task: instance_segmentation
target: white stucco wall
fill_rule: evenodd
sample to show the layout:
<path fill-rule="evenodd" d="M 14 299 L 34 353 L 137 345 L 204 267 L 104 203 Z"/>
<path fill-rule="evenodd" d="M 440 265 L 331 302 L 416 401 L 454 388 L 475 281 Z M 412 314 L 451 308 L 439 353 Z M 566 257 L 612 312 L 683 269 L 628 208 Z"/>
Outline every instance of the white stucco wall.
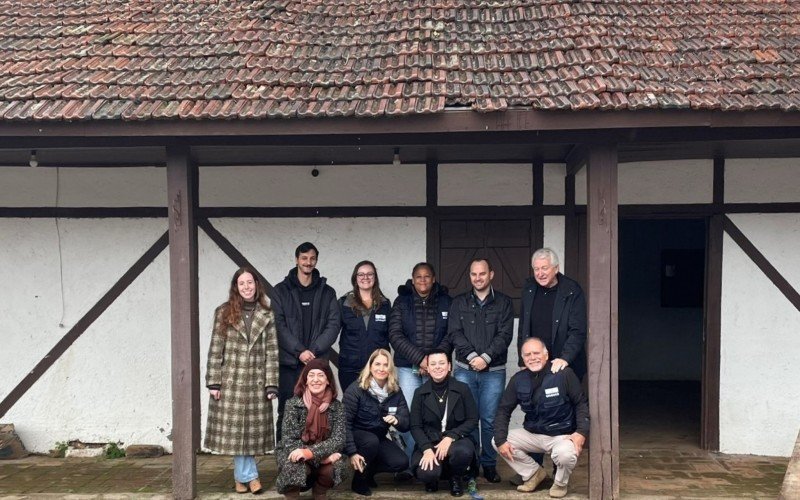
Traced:
<path fill-rule="evenodd" d="M 171 448 L 169 285 L 168 252 L 164 251 L 9 411 L 2 421 L 14 423 L 28 450 L 45 453 L 58 441 L 77 439 L 88 442 L 152 443 Z M 62 328 L 57 325 L 62 321 L 57 235 L 54 219 L 0 219 L 0 282 L 16 284 L 0 301 L 0 329 L 5 353 L 13 353 L 13 362 L 0 363 L 0 399 L 6 396 L 40 359 L 146 250 L 166 229 L 165 219 L 60 219 L 65 309 Z M 411 267 L 425 256 L 425 220 L 421 218 L 368 218 L 360 219 L 219 219 L 211 222 L 275 285 L 294 264 L 294 249 L 300 241 L 311 240 L 321 249 L 319 268 L 339 294 L 346 292 L 354 263 L 364 258 L 372 259 L 378 267 L 385 292 L 394 299 L 397 285 L 409 278 Z M 213 309 L 226 298 L 229 280 L 236 267 L 201 230 L 199 236 L 200 338 L 201 374 L 204 378 Z M 207 396 L 202 390 L 204 428 Z"/>
<path fill-rule="evenodd" d="M 676 204 L 711 203 L 713 193 L 713 160 L 673 160 L 671 161 L 660 161 L 620 163 L 618 167 L 618 200 L 620 204 Z M 587 204 L 587 168 L 582 168 L 576 175 L 576 204 Z"/>
<path fill-rule="evenodd" d="M 58 441 L 80 439 L 86 442 L 122 441 L 167 443 L 170 422 L 168 262 L 165 251 L 154 262 L 20 399 L 3 418 L 3 422 L 13 422 L 28 450 L 45 453 Z M 0 306 L 0 330 L 3 341 L 4 363 L 0 363 L 0 398 L 5 397 L 40 360 L 122 275 L 166 229 L 166 219 L 60 220 L 64 298 L 63 320 L 57 238 L 54 219 L 0 219 L 0 282 L 7 284 Z"/>
<path fill-rule="evenodd" d="M 403 164 L 397 167 L 390 165 L 326 165 L 219 167 L 201 167 L 199 189 L 201 206 L 244 206 L 267 207 L 298 206 L 403 206 L 426 205 L 426 184 L 425 165 L 413 164 Z M 311 173 L 316 168 L 320 174 L 314 178 Z"/>
<path fill-rule="evenodd" d="M 545 163 L 543 169 L 543 204 L 548 205 L 563 205 L 565 202 L 565 187 L 566 165 L 559 163 Z"/>
<path fill-rule="evenodd" d="M 549 247 L 557 253 L 560 262 L 559 269 L 562 273 L 567 274 L 565 263 L 565 216 L 544 216 L 544 237 L 543 241 L 545 247 Z"/>
<path fill-rule="evenodd" d="M 2 167 L 0 171 L 0 207 L 111 207 L 162 206 L 166 205 L 166 169 L 153 167 L 119 168 L 58 168 Z"/>
<path fill-rule="evenodd" d="M 723 257 L 720 395 L 720 448 L 722 452 L 787 456 L 791 454 L 800 424 L 800 330 L 800 314 L 730 237 L 726 234 L 724 238 Z M 796 250 L 800 245 L 800 214 L 736 214 L 729 217 L 790 283 L 796 289 L 800 289 L 800 269 Z"/>
<path fill-rule="evenodd" d="M 438 204 L 444 206 L 493 205 L 531 205 L 533 194 L 532 168 L 530 164 L 439 164 L 438 169 Z"/>
<path fill-rule="evenodd" d="M 725 203 L 770 202 L 800 202 L 800 158 L 762 158 L 760 159 L 725 159 Z"/>

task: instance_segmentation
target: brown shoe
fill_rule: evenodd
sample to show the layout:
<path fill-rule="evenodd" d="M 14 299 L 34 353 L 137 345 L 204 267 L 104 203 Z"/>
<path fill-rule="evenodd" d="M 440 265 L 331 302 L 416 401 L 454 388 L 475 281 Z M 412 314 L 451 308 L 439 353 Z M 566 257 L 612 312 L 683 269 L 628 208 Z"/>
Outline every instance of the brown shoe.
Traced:
<path fill-rule="evenodd" d="M 567 485 L 561 486 L 554 483 L 552 487 L 550 488 L 549 492 L 549 496 L 555 498 L 562 498 L 566 496 L 568 492 L 568 488 Z"/>
<path fill-rule="evenodd" d="M 241 494 L 248 493 L 249 490 L 247 485 L 244 484 L 237 481 L 235 481 L 235 492 Z"/>
<path fill-rule="evenodd" d="M 260 479 L 254 479 L 248 483 L 248 486 L 251 493 L 255 495 L 256 494 L 260 494 L 262 491 L 262 486 L 259 480 Z"/>
<path fill-rule="evenodd" d="M 533 475 L 521 485 L 517 487 L 517 491 L 524 492 L 533 492 L 547 476 L 547 475 L 543 468 L 539 467 Z"/>

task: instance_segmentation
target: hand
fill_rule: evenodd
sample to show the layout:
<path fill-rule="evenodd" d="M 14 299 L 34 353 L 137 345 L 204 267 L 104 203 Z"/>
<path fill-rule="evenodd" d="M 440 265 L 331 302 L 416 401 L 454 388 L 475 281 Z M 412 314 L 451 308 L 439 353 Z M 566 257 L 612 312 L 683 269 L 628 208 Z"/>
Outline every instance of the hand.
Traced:
<path fill-rule="evenodd" d="M 309 350 L 305 350 L 299 355 L 299 359 L 303 364 L 307 364 L 310 360 L 314 359 L 315 357 L 314 353 Z"/>
<path fill-rule="evenodd" d="M 511 462 L 515 462 L 514 461 L 513 455 L 516 450 L 508 441 L 498 447 L 497 448 L 498 453 L 505 458 Z"/>
<path fill-rule="evenodd" d="M 314 457 L 310 450 L 303 448 L 299 448 L 294 450 L 289 454 L 288 459 L 292 462 L 298 462 L 308 460 Z"/>
<path fill-rule="evenodd" d="M 569 363 L 563 359 L 559 358 L 556 358 L 552 360 L 551 365 L 551 371 L 552 373 L 556 373 L 562 370 L 567 367 Z"/>
<path fill-rule="evenodd" d="M 420 468 L 423 470 L 433 470 L 435 464 L 437 467 L 439 463 L 433 450 L 429 448 L 424 452 L 420 461 Z"/>
<path fill-rule="evenodd" d="M 576 432 L 571 434 L 568 438 L 572 441 L 575 447 L 577 455 L 581 455 L 580 454 L 585 443 L 585 437 Z"/>
<path fill-rule="evenodd" d="M 392 415 L 387 415 L 383 417 L 383 421 L 388 424 L 391 425 L 397 425 L 398 421 L 396 417 Z"/>
<path fill-rule="evenodd" d="M 419 376 L 423 376 L 427 375 L 428 371 L 427 366 L 428 368 L 428 356 L 426 355 L 420 363 L 419 366 Z"/>
<path fill-rule="evenodd" d="M 341 453 L 336 452 L 326 457 L 323 461 L 322 459 L 321 464 L 333 464 L 338 461 L 341 457 Z"/>
<path fill-rule="evenodd" d="M 436 446 L 436 458 L 442 462 L 447 456 L 451 445 L 454 440 L 450 437 L 444 437 Z"/>
<path fill-rule="evenodd" d="M 350 457 L 350 461 L 353 468 L 358 471 L 363 473 L 366 467 L 366 462 L 363 456 L 357 453 Z"/>
<path fill-rule="evenodd" d="M 485 360 L 481 356 L 477 356 L 469 361 L 470 366 L 476 371 L 483 371 L 488 366 Z"/>
<path fill-rule="evenodd" d="M 220 399 L 221 395 L 221 390 L 211 389 L 209 391 L 210 397 L 217 401 Z"/>
<path fill-rule="evenodd" d="M 266 396 L 268 400 L 274 400 L 277 398 L 277 394 L 276 394 L 272 392 L 266 394 L 268 395 Z"/>

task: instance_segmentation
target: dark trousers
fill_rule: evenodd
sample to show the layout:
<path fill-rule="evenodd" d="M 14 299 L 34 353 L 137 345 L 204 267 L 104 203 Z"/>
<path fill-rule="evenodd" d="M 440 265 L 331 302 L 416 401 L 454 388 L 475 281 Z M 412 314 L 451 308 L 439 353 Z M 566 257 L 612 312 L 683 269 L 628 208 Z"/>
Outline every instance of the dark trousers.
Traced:
<path fill-rule="evenodd" d="M 360 369 L 356 370 L 351 370 L 339 368 L 338 373 L 338 377 L 340 388 L 341 389 L 340 394 L 343 394 L 346 390 L 358 377 L 360 373 Z"/>
<path fill-rule="evenodd" d="M 278 417 L 276 433 L 277 442 L 281 440 L 282 432 L 282 424 L 285 402 L 293 396 L 294 387 L 305 365 L 301 364 L 297 367 L 292 367 L 279 365 L 279 372 Z"/>
<path fill-rule="evenodd" d="M 390 472 L 400 472 L 408 468 L 408 459 L 404 451 L 393 442 L 389 440 L 385 437 L 366 430 L 354 430 L 352 434 L 356 447 L 357 453 L 363 456 L 367 464 L 366 475 L 371 476 L 377 473 Z"/>
<path fill-rule="evenodd" d="M 416 478 L 424 483 L 431 483 L 438 482 L 442 475 L 443 468 L 447 468 L 451 477 L 467 475 L 470 466 L 473 462 L 475 457 L 475 446 L 471 439 L 466 438 L 457 440 L 451 444 L 448 454 L 444 461 L 440 461 L 440 465 L 434 465 L 432 470 L 422 470 L 419 465 L 419 460 L 414 466 Z"/>

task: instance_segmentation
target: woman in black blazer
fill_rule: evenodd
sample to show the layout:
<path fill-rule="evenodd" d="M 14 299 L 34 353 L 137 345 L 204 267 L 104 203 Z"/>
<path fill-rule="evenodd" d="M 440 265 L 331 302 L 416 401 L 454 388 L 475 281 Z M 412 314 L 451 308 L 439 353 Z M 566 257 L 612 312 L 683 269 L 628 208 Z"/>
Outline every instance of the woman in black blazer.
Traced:
<path fill-rule="evenodd" d="M 411 432 L 417 445 L 411 461 L 416 477 L 424 483 L 427 492 L 434 492 L 438 490 L 438 484 L 443 468 L 448 469 L 450 478 L 450 492 L 452 496 L 462 496 L 464 489 L 464 481 L 468 480 L 472 467 L 475 462 L 475 444 L 472 439 L 472 432 L 477 428 L 479 415 L 475 401 L 467 385 L 450 376 L 451 366 L 448 354 L 442 350 L 434 350 L 428 354 L 428 371 L 430 379 L 415 391 L 411 407 Z"/>

